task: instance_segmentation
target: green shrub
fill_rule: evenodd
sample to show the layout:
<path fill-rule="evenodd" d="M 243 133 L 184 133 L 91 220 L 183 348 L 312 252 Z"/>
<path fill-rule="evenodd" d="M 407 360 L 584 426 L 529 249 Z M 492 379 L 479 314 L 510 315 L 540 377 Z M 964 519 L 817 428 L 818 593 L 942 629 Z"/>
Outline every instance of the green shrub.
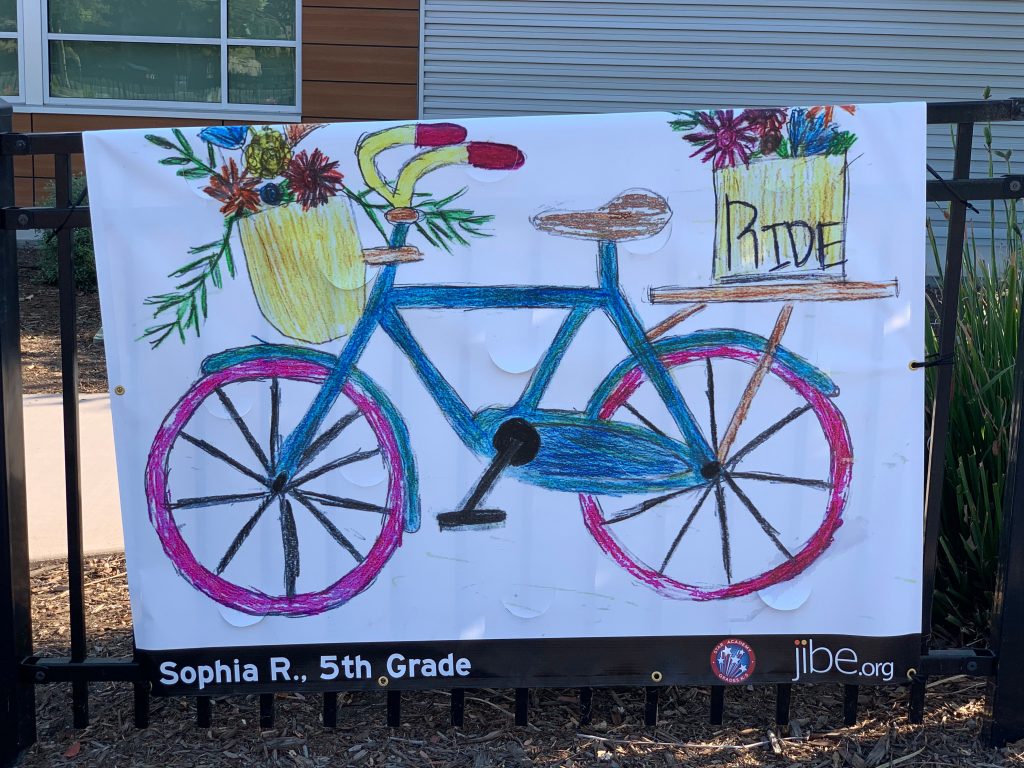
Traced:
<path fill-rule="evenodd" d="M 80 290 L 95 291 L 97 284 L 93 238 L 91 228 L 74 229 L 72 238 L 73 256 L 72 262 L 75 284 Z M 59 275 L 58 248 L 58 238 L 49 232 L 43 238 L 41 245 L 41 255 L 39 263 L 40 281 L 45 284 L 53 285 L 57 284 Z M 86 188 L 85 176 L 78 175 L 72 179 L 72 201 L 77 201 Z M 52 186 L 46 204 L 48 206 L 55 206 L 56 196 Z M 87 205 L 88 201 L 86 196 L 80 204 Z"/>
<path fill-rule="evenodd" d="M 997 251 L 996 208 L 994 203 L 988 211 L 989 221 L 982 224 L 991 236 L 991 248 L 983 254 L 972 235 L 965 246 L 953 374 L 953 387 L 943 489 L 941 527 L 937 565 L 933 628 L 940 640 L 959 644 L 987 639 L 998 558 L 1004 485 L 1009 451 L 1015 358 L 1021 312 L 1024 253 L 1018 221 L 1017 201 L 1000 202 L 1006 211 L 1005 261 Z M 938 354 L 938 300 L 931 296 L 932 322 L 927 329 L 927 352 Z M 990 127 L 984 133 L 989 159 L 989 176 L 994 174 L 993 158 L 1002 158 L 1009 173 L 1010 152 L 993 151 Z M 935 375 L 929 373 L 926 393 L 930 405 L 934 390 Z M 934 235 L 929 226 L 930 241 L 937 264 L 939 255 Z"/>

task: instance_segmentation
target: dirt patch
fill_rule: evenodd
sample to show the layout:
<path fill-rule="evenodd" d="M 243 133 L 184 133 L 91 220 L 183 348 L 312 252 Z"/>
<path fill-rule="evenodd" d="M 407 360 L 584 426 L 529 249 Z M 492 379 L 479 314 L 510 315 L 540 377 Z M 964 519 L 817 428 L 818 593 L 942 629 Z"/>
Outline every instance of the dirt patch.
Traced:
<path fill-rule="evenodd" d="M 450 728 L 447 691 L 403 695 L 403 727 L 386 729 L 384 695 L 371 693 L 341 694 L 338 728 L 326 730 L 320 722 L 320 697 L 300 694 L 277 695 L 275 728 L 260 730 L 257 696 L 215 697 L 212 728 L 196 728 L 194 701 L 182 698 L 152 699 L 150 728 L 138 730 L 132 724 L 133 691 L 127 684 L 92 684 L 90 702 L 91 725 L 82 731 L 72 729 L 70 687 L 58 684 L 37 687 L 39 740 L 21 760 L 24 768 L 63 765 L 115 767 L 238 766 L 573 766 L 778 766 L 799 764 L 821 768 L 885 768 L 889 766 L 1024 766 L 1024 743 L 999 751 L 980 744 L 985 681 L 954 676 L 930 683 L 925 725 L 911 726 L 906 720 L 907 688 L 862 688 L 860 721 L 856 727 L 842 728 L 842 688 L 837 685 L 796 686 L 788 735 L 774 728 L 774 690 L 770 687 L 729 689 L 725 727 L 706 724 L 710 694 L 707 688 L 665 688 L 657 728 L 643 726 L 643 690 L 607 689 L 595 690 L 593 725 L 578 726 L 578 700 L 573 690 L 539 690 L 531 692 L 529 727 L 513 726 L 513 691 L 469 691 L 466 698 L 465 728 Z M 128 656 L 132 652 L 131 623 L 123 555 L 92 558 L 86 566 L 86 612 L 92 656 Z M 45 656 L 69 654 L 66 565 L 57 562 L 35 566 L 32 576 L 36 652 Z"/>
<path fill-rule="evenodd" d="M 57 286 L 44 285 L 39 280 L 39 252 L 30 248 L 19 248 L 19 302 L 21 317 L 21 343 L 23 386 L 25 394 L 53 394 L 62 392 L 59 291 Z M 79 389 L 81 393 L 107 392 L 106 368 L 103 344 L 93 340 L 101 326 L 98 293 L 78 291 L 76 295 Z"/>

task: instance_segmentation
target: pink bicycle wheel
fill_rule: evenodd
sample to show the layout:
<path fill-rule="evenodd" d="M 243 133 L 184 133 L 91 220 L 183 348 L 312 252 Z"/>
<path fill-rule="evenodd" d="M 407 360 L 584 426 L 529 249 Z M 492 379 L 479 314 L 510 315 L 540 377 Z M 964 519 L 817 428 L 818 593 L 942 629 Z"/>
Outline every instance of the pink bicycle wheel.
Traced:
<path fill-rule="evenodd" d="M 704 483 L 689 489 L 651 495 L 621 510 L 623 499 L 579 494 L 585 525 L 602 550 L 637 580 L 666 596 L 678 599 L 711 600 L 741 596 L 791 579 L 803 571 L 827 549 L 841 523 L 852 474 L 852 449 L 845 421 L 832 399 L 777 359 L 754 401 L 773 411 L 744 442 L 738 440 L 724 461 L 709 468 Z M 732 408 L 716 400 L 714 367 L 733 366 L 732 380 L 743 386 L 760 357 L 757 351 L 740 346 L 722 345 L 665 352 L 660 359 L 676 380 L 689 365 L 690 374 L 706 376 L 707 405 L 701 427 L 717 452 L 719 434 L 728 422 L 717 411 Z M 799 445 L 818 443 L 821 477 L 746 470 L 745 461 L 769 461 L 791 451 L 772 442 L 783 443 L 783 436 L 796 430 L 788 425 L 814 418 L 815 428 L 804 423 Z M 643 385 L 650 386 L 638 364 L 626 372 L 598 406 L 600 419 L 627 418 L 634 413 L 648 426 L 657 428 L 631 401 Z M 786 543 L 781 532 L 791 510 L 779 503 L 762 511 L 751 497 L 764 485 L 787 488 L 787 493 L 810 493 L 806 506 L 817 510 Z M 680 556 L 681 546 L 703 522 L 703 550 L 692 543 L 686 568 L 705 567 L 713 530 L 722 551 L 722 577 L 681 578 L 672 574 L 673 560 L 687 560 Z M 753 531 L 745 540 L 748 548 L 763 543 L 768 552 L 759 552 L 758 564 L 735 579 L 735 572 L 745 555 L 730 538 L 729 520 L 745 524 Z M 625 530 L 654 511 L 659 510 L 668 539 L 649 532 L 643 541 Z M 772 400 L 762 395 L 769 383 L 793 401 L 780 412 Z M 696 387 L 693 380 L 680 387 L 690 401 Z M 669 503 L 678 505 L 672 512 L 663 511 Z M 776 523 L 770 522 L 765 512 L 776 517 Z"/>
<path fill-rule="evenodd" d="M 344 603 L 368 587 L 401 543 L 407 499 L 405 452 L 393 408 L 360 377 L 348 380 L 319 434 L 306 453 L 293 481 L 284 484 L 273 467 L 282 442 L 283 393 L 304 387 L 313 394 L 330 372 L 323 363 L 297 356 L 259 358 L 239 362 L 200 378 L 170 411 L 155 437 L 146 466 L 146 488 L 150 517 L 165 551 L 179 573 L 196 589 L 225 606 L 252 615 L 314 616 Z M 239 510 L 247 517 L 218 562 L 201 562 L 183 533 L 186 515 L 222 514 Z M 251 571 L 236 583 L 226 574 L 241 549 L 271 540 L 284 547 L 282 593 L 250 585 Z M 338 579 L 304 592 L 301 578 L 297 519 L 320 534 L 319 546 L 332 539 L 337 543 Z M 335 495 L 330 474 L 369 460 L 379 461 L 386 479 L 380 492 L 387 497 L 374 503 Z M 271 408 L 246 421 L 232 399 L 246 387 L 268 387 Z M 229 476 L 251 487 L 185 498 L 179 491 L 190 483 Z M 331 449 L 358 421 L 365 446 L 326 462 Z M 370 534 L 357 538 L 345 533 L 346 522 L 334 522 L 343 514 L 370 515 Z M 312 399 L 293 399 L 296 414 Z M 196 431 L 213 420 L 220 430 Z M 203 404 L 222 415 L 212 420 Z M 275 512 L 280 522 L 280 533 L 272 526 Z M 179 451 L 186 461 L 174 460 Z M 221 446 L 233 442 L 234 450 Z"/>

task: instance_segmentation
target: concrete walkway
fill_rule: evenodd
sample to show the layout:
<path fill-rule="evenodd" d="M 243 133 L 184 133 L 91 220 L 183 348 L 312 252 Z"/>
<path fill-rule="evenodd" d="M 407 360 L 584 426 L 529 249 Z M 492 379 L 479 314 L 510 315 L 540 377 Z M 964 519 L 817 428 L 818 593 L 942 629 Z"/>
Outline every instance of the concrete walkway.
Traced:
<path fill-rule="evenodd" d="M 24 410 L 29 522 L 29 550 L 32 561 L 66 557 L 67 550 L 62 399 L 60 395 L 29 395 L 24 397 Z M 123 550 L 123 542 L 109 397 L 106 393 L 80 396 L 81 487 L 84 548 L 86 553 L 95 554 Z"/>

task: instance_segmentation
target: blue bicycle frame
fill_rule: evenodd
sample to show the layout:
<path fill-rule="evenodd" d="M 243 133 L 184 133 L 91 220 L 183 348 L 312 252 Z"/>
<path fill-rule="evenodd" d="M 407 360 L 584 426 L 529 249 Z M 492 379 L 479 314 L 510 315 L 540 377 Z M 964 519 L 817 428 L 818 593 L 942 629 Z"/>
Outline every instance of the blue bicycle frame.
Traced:
<path fill-rule="evenodd" d="M 541 410 L 537 407 L 566 351 L 585 319 L 594 311 L 603 310 L 660 395 L 683 438 L 681 443 L 631 426 L 628 438 L 646 437 L 652 452 L 668 450 L 678 457 L 674 487 L 679 487 L 680 473 L 692 477 L 682 484 L 691 485 L 704 481 L 692 470 L 715 460 L 714 453 L 679 390 L 659 358 L 651 341 L 647 339 L 641 322 L 619 287 L 617 248 L 613 241 L 601 241 L 598 245 L 598 287 L 473 287 L 413 285 L 394 286 L 397 264 L 381 268 L 362 314 L 321 389 L 297 427 L 288 435 L 282 447 L 277 472 L 291 480 L 305 453 L 378 325 L 408 357 L 417 374 L 462 441 L 475 452 L 489 456 L 493 451 L 490 441 L 494 430 L 505 418 L 520 417 L 528 421 L 543 420 L 546 414 L 558 413 L 563 418 L 575 417 L 574 428 L 609 429 L 594 417 Z M 570 310 L 516 404 L 496 412 L 474 414 L 428 357 L 397 310 L 406 308 L 488 309 L 493 308 L 558 308 Z M 409 224 L 396 224 L 389 241 L 392 248 L 404 246 Z"/>

